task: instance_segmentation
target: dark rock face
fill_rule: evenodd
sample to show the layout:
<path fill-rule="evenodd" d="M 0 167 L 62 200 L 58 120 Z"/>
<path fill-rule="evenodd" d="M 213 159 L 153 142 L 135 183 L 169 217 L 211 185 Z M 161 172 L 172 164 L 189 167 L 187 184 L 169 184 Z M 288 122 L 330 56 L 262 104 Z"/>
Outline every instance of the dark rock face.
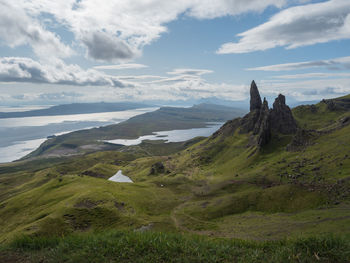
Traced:
<path fill-rule="evenodd" d="M 250 112 L 243 117 L 240 124 L 241 126 L 240 133 L 248 133 L 256 129 L 256 123 L 260 121 L 258 120 L 261 119 L 260 115 L 260 111 L 262 107 L 262 103 L 259 91 L 254 80 L 253 80 L 251 84 L 250 93 Z"/>
<path fill-rule="evenodd" d="M 285 100 L 285 96 L 281 94 L 279 94 L 277 98 L 275 100 L 273 104 L 273 108 L 270 112 L 271 118 L 270 117 L 272 131 L 273 130 L 279 132 L 283 134 L 288 134 L 295 133 L 297 130 L 297 125 L 295 120 L 289 107 L 286 105 Z"/>
<path fill-rule="evenodd" d="M 292 140 L 287 146 L 286 150 L 289 151 L 300 151 L 304 149 L 308 146 L 312 144 L 311 141 L 316 135 L 316 133 L 315 131 L 300 129 L 298 129 Z"/>
<path fill-rule="evenodd" d="M 158 162 L 154 164 L 153 164 L 150 171 L 150 174 L 153 175 L 161 173 L 164 173 L 165 172 L 165 168 L 162 162 Z"/>
<path fill-rule="evenodd" d="M 272 109 L 269 109 L 268 103 L 266 99 L 262 102 L 256 83 L 252 80 L 250 91 L 250 112 L 242 118 L 239 118 L 229 121 L 222 126 L 211 138 L 214 139 L 221 135 L 228 136 L 237 131 L 242 134 L 252 133 L 248 145 L 249 146 L 255 146 L 262 147 L 270 142 L 273 133 L 292 134 L 296 133 L 297 129 L 297 125 L 290 109 L 285 102 L 285 97 L 281 94 L 276 98 Z M 299 140 L 297 137 L 295 144 L 299 144 Z"/>
<path fill-rule="evenodd" d="M 252 111 L 242 118 L 241 122 L 241 126 L 240 133 L 247 133 L 252 132 L 253 136 L 250 141 L 250 145 L 256 145 L 260 147 L 266 144 L 270 141 L 271 137 L 270 113 L 267 101 L 264 97 L 264 101 L 260 109 Z"/>
<path fill-rule="evenodd" d="M 242 119 L 240 123 L 241 128 L 240 129 L 240 133 L 248 133 L 254 130 L 255 127 L 257 122 L 258 122 L 260 114 L 260 111 L 256 110 L 254 110 L 245 115 Z"/>
<path fill-rule="evenodd" d="M 323 99 L 321 102 L 327 105 L 327 108 L 331 111 L 349 111 L 350 109 L 350 98 L 346 98 L 342 97 L 344 98 L 330 99 Z"/>
<path fill-rule="evenodd" d="M 253 80 L 251 84 L 250 93 L 250 111 L 259 110 L 262 106 L 262 102 L 258 89 L 254 80 Z"/>
<path fill-rule="evenodd" d="M 260 111 L 260 114 L 259 119 L 254 128 L 253 134 L 257 134 L 256 140 L 256 144 L 259 146 L 263 146 L 267 144 L 270 140 L 271 136 L 270 114 L 268 104 L 266 100 L 266 98 L 264 98 L 264 102 L 262 107 Z"/>
<path fill-rule="evenodd" d="M 285 96 L 280 94 L 275 100 L 273 105 L 273 109 L 269 109 L 267 101 L 265 97 L 262 104 L 258 89 L 254 81 L 251 83 L 250 95 L 251 93 L 250 106 L 251 111 L 240 120 L 240 133 L 248 133 L 252 132 L 252 136 L 250 145 L 256 145 L 259 147 L 266 145 L 271 139 L 272 132 L 275 132 L 285 134 L 294 134 L 297 130 L 297 125 L 290 109 L 285 102 Z"/>

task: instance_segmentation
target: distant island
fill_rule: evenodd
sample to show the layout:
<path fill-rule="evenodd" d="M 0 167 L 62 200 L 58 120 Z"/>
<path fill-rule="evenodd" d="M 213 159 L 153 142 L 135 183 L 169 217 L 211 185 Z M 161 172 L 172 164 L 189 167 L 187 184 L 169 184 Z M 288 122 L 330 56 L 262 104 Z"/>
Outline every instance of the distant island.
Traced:
<path fill-rule="evenodd" d="M 124 102 L 112 103 L 98 102 L 100 103 L 81 103 L 65 104 L 49 107 L 51 108 L 43 109 L 33 110 L 21 112 L 0 112 L 0 118 L 15 118 L 22 117 L 45 116 L 66 115 L 79 114 L 97 113 L 106 112 L 121 111 L 134 109 L 141 108 L 145 108 L 155 106 L 153 105 L 149 105 L 141 103 Z"/>

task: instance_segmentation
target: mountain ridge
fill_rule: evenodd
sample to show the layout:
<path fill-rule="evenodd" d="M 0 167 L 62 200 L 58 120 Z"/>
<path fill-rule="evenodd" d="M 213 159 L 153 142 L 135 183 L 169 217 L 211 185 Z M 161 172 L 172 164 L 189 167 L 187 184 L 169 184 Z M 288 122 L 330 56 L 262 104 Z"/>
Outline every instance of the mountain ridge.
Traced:
<path fill-rule="evenodd" d="M 141 103 L 122 102 L 116 103 L 110 103 L 100 102 L 98 103 L 77 103 L 57 105 L 44 109 L 16 112 L 0 112 L 0 118 L 14 118 L 25 117 L 44 116 L 67 115 L 80 114 L 97 113 L 108 112 L 129 110 L 134 109 L 140 108 L 155 107 L 150 105 Z"/>

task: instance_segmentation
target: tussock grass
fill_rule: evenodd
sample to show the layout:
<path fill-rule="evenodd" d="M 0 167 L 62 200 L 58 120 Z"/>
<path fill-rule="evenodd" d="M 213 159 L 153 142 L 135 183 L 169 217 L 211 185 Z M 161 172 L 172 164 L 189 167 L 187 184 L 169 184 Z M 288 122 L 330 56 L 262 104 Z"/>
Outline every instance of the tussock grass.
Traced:
<path fill-rule="evenodd" d="M 253 241 L 233 240 L 213 239 L 192 235 L 185 235 L 170 233 L 142 232 L 131 232 L 113 231 L 103 233 L 74 235 L 60 238 L 54 237 L 31 237 L 25 236 L 19 237 L 2 249 L 9 254 L 20 252 L 24 254 L 30 254 L 32 262 L 39 260 L 46 262 L 271 262 L 346 262 L 350 260 L 350 241 L 349 236 L 337 237 L 331 235 L 278 241 L 267 241 L 261 242 Z"/>

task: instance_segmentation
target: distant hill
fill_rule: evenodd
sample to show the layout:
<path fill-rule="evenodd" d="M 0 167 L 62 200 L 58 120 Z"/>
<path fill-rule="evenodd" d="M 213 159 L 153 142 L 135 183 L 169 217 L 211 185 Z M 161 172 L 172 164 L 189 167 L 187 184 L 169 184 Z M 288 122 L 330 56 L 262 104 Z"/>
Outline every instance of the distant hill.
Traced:
<path fill-rule="evenodd" d="M 192 105 L 202 104 L 223 105 L 221 106 L 233 107 L 248 111 L 249 109 L 249 98 L 242 100 L 226 100 L 221 98 L 213 97 L 208 98 L 194 99 L 183 100 L 171 101 L 158 100 L 154 100 L 144 101 L 144 103 L 154 105 L 170 105 L 176 107 L 180 107 Z M 315 104 L 319 102 L 319 100 L 315 100 L 301 101 L 297 100 L 292 97 L 286 97 L 286 103 L 291 107 L 296 107 L 300 105 Z M 273 103 L 275 96 L 267 96 L 266 98 L 269 103 Z"/>
<path fill-rule="evenodd" d="M 150 105 L 139 103 L 126 102 L 112 103 L 98 102 L 100 103 L 80 103 L 66 104 L 54 106 L 46 109 L 33 110 L 21 112 L 0 112 L 0 118 L 14 118 L 21 117 L 44 116 L 67 115 L 76 114 L 99 113 L 104 112 L 108 112 L 129 110 L 138 108 L 142 108 L 151 107 Z"/>
<path fill-rule="evenodd" d="M 51 138 L 45 142 L 35 151 L 28 156 L 35 157 L 43 155 L 53 155 L 58 152 L 67 152 L 67 144 L 70 152 L 74 149 L 75 154 L 85 153 L 86 147 L 83 145 L 89 145 L 89 149 L 95 151 L 104 149 L 106 145 L 100 141 L 115 139 L 135 139 L 140 136 L 152 134 L 153 132 L 180 129 L 202 128 L 207 126 L 207 122 L 224 122 L 230 119 L 242 116 L 247 112 L 240 109 L 225 106 L 210 104 L 199 104 L 189 108 L 167 107 L 162 107 L 155 111 L 135 116 L 126 121 L 113 125 L 78 131 Z"/>

